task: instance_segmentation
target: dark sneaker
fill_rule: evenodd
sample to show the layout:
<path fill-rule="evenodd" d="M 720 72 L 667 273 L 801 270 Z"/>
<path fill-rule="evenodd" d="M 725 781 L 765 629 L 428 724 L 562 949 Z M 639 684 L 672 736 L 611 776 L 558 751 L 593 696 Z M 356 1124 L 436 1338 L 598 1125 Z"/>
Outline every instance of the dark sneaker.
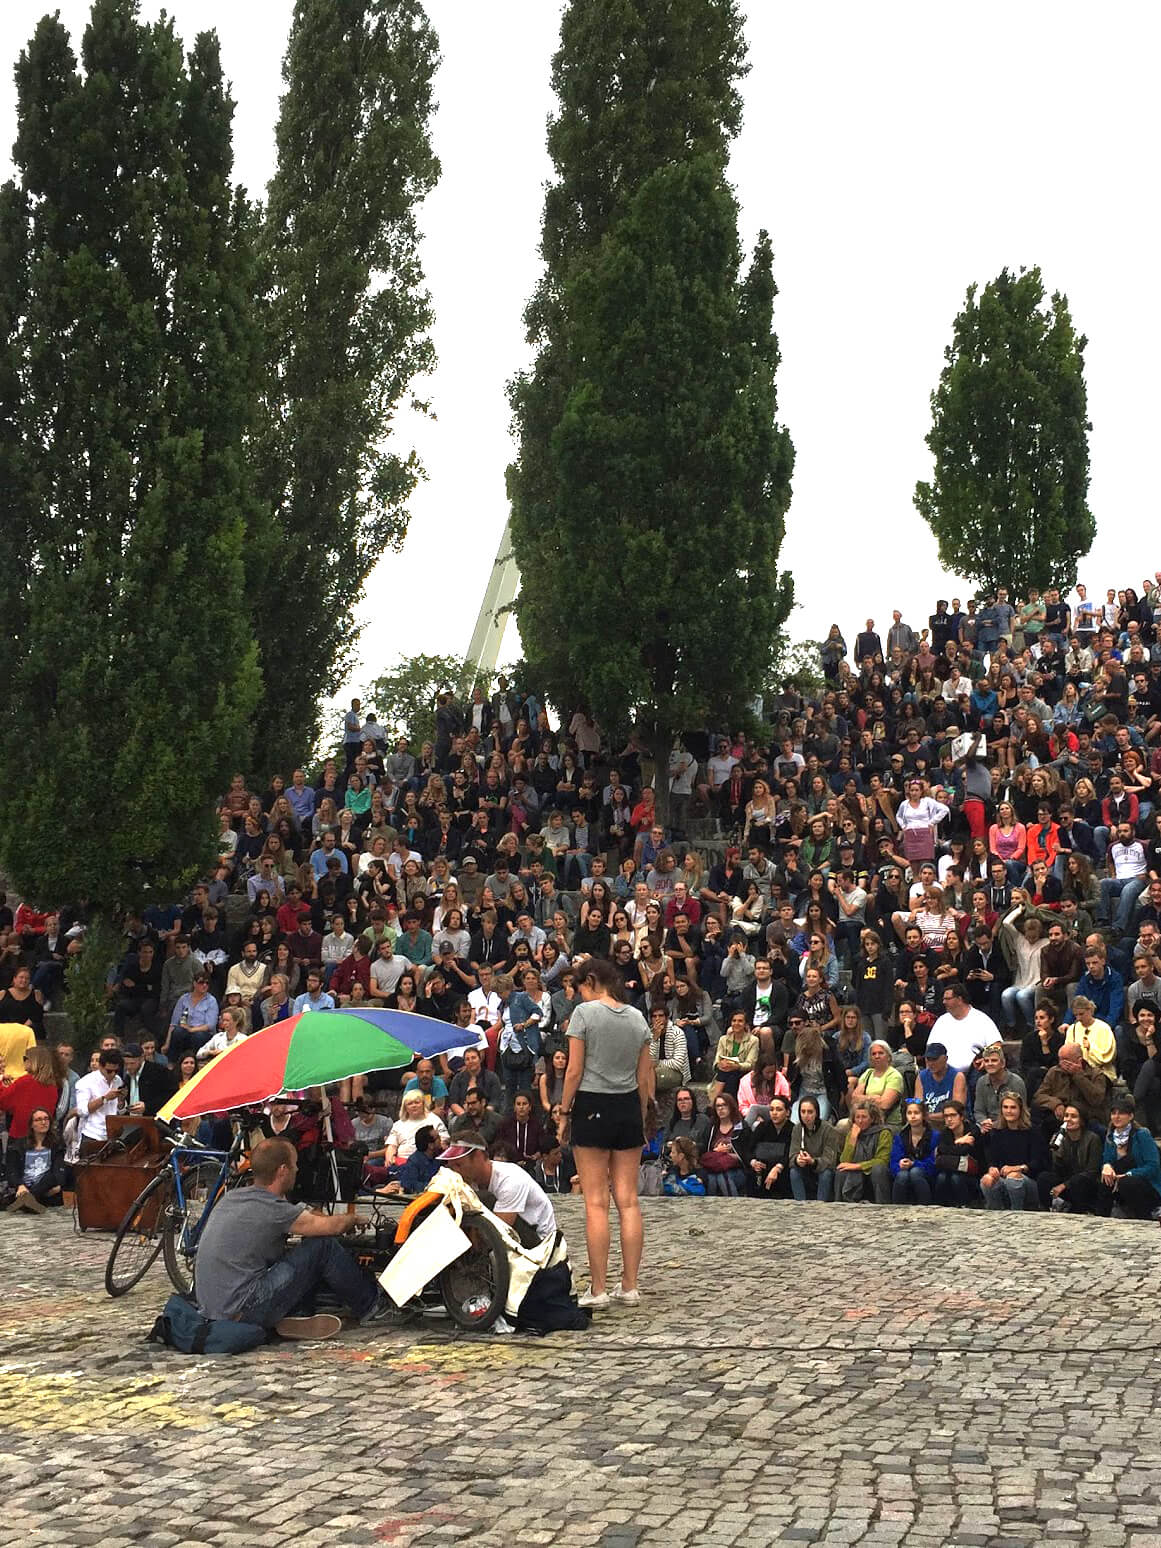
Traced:
<path fill-rule="evenodd" d="M 318 1314 L 308 1317 L 285 1317 L 277 1323 L 275 1331 L 283 1338 L 302 1340 L 325 1340 L 336 1336 L 342 1331 L 342 1322 L 338 1316 L 327 1314 Z"/>
<path fill-rule="evenodd" d="M 407 1319 L 407 1308 L 398 1308 L 388 1295 L 380 1291 L 376 1301 L 368 1313 L 360 1319 L 360 1326 L 403 1321 Z"/>

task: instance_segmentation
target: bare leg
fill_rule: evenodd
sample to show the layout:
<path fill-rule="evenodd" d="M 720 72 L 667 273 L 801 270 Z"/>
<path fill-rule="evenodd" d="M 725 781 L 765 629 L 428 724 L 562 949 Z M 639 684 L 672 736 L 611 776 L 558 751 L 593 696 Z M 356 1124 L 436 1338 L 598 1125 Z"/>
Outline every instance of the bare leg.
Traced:
<path fill-rule="evenodd" d="M 610 1204 L 609 1176 L 611 1153 L 607 1150 L 578 1146 L 573 1151 L 585 1204 L 586 1240 L 591 1282 L 590 1289 L 594 1297 L 606 1292 L 610 1238 L 609 1208 Z M 632 1152 L 639 1160 L 640 1153 Z"/>
<path fill-rule="evenodd" d="M 611 1152 L 612 1190 L 618 1211 L 622 1264 L 621 1284 L 624 1290 L 636 1290 L 643 1251 L 644 1229 L 637 1188 L 641 1153 L 636 1150 L 619 1150 Z"/>

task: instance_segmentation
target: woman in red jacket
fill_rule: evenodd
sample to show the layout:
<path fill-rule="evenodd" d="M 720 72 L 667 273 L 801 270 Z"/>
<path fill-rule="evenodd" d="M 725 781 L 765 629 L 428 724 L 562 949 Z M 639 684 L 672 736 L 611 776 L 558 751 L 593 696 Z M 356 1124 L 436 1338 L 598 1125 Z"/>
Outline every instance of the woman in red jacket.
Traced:
<path fill-rule="evenodd" d="M 46 1107 L 50 1113 L 55 1111 L 60 1092 L 60 1084 L 51 1051 L 38 1043 L 24 1053 L 25 1074 L 0 1090 L 0 1112 L 8 1114 L 8 1131 L 10 1139 L 23 1141 L 27 1136 L 30 1117 L 36 1108 Z"/>

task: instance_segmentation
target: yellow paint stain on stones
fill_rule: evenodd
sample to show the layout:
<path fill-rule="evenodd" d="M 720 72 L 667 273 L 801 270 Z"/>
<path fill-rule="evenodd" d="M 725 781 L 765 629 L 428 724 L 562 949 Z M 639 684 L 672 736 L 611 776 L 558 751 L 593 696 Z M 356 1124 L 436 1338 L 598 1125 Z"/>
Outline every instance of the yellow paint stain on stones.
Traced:
<path fill-rule="evenodd" d="M 132 1380 L 105 1391 L 76 1374 L 0 1369 L 0 1403 L 5 1429 L 44 1432 L 50 1429 L 69 1434 L 154 1432 L 159 1426 L 198 1431 L 227 1423 L 245 1427 L 259 1420 L 260 1410 L 242 1403 L 211 1404 L 186 1401 L 165 1386 L 160 1378 Z"/>

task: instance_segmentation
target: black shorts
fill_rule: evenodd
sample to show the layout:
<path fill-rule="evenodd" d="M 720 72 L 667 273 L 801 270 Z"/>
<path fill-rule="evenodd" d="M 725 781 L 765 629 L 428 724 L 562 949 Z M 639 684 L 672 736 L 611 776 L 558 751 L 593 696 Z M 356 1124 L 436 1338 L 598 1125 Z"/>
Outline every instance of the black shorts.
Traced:
<path fill-rule="evenodd" d="M 575 1094 L 572 1114 L 571 1145 L 604 1150 L 627 1150 L 640 1149 L 644 1143 L 640 1096 L 636 1090 L 626 1093 L 609 1094 L 580 1090 Z"/>

